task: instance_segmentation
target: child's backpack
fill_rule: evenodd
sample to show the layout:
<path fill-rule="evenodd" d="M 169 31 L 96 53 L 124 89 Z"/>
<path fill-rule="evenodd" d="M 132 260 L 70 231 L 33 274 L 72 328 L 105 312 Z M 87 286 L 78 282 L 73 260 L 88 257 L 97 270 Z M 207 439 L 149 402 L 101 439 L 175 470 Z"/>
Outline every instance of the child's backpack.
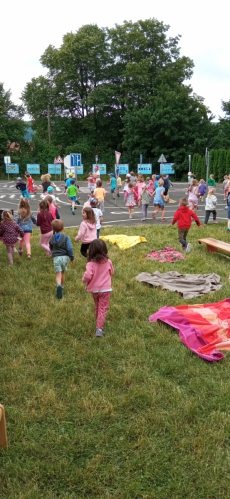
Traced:
<path fill-rule="evenodd" d="M 230 192 L 228 192 L 227 195 L 227 205 L 230 206 Z"/>

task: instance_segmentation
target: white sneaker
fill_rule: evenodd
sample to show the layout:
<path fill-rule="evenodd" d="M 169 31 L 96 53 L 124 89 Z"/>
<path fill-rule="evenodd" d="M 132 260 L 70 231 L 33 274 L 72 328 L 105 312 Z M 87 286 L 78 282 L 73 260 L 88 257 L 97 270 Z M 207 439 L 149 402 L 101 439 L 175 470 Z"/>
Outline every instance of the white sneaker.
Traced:
<path fill-rule="evenodd" d="M 96 336 L 99 337 L 103 337 L 103 330 L 101 329 L 97 329 L 96 332 Z"/>
<path fill-rule="evenodd" d="M 192 245 L 189 243 L 188 242 L 186 249 L 186 253 L 190 253 L 192 249 Z"/>

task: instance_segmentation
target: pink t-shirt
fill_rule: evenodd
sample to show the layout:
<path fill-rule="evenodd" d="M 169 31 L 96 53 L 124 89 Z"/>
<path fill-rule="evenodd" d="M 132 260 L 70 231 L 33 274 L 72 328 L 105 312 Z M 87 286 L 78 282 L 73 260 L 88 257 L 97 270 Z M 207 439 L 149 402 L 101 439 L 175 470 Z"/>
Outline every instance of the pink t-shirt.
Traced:
<path fill-rule="evenodd" d="M 102 292 L 111 291 L 111 277 L 114 273 L 114 269 L 112 263 L 109 259 L 105 259 L 104 261 L 100 263 L 92 261 L 88 262 L 86 266 L 86 270 L 83 276 L 82 281 L 87 283 L 86 290 L 89 292 L 98 292 L 96 291 Z"/>

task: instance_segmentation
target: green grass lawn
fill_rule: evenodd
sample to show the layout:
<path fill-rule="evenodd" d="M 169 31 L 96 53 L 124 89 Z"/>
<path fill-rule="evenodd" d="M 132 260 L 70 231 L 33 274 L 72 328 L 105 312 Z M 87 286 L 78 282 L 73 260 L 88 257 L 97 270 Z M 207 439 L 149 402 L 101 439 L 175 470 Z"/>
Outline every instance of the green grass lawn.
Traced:
<path fill-rule="evenodd" d="M 151 249 L 161 249 L 165 245 L 180 246 L 177 240 L 177 227 L 155 226 L 104 228 L 101 234 L 119 233 L 145 236 L 148 241 L 124 251 L 108 243 L 109 253 L 115 269 L 110 307 L 105 326 L 105 338 L 96 338 L 93 301 L 81 281 L 86 262 L 80 254 L 80 243 L 74 244 L 75 262 L 68 270 L 63 301 L 57 301 L 55 294 L 55 277 L 52 260 L 47 259 L 39 244 L 39 234 L 36 230 L 32 237 L 32 259 L 28 262 L 25 255 L 12 266 L 8 265 L 5 247 L 0 243 L 1 278 L 0 291 L 1 320 L 0 325 L 0 402 L 5 405 L 9 447 L 7 451 L 0 451 L 0 497 L 10 499 L 185 499 L 209 499 L 230 498 L 230 419 L 229 406 L 230 352 L 221 362 L 209 363 L 196 356 L 182 344 L 176 331 L 161 323 L 149 323 L 149 316 L 165 305 L 214 302 L 229 297 L 229 260 L 218 254 L 207 254 L 204 246 L 197 243 L 197 237 L 211 236 L 229 242 L 226 224 L 205 227 L 192 226 L 188 239 L 193 245 L 193 250 L 184 261 L 162 264 L 144 259 Z M 155 272 L 176 270 L 182 273 L 204 273 L 215 272 L 220 275 L 223 286 L 221 290 L 186 302 L 179 294 L 148 287 L 131 279 L 142 271 Z M 78 229 L 65 231 L 74 239 Z"/>

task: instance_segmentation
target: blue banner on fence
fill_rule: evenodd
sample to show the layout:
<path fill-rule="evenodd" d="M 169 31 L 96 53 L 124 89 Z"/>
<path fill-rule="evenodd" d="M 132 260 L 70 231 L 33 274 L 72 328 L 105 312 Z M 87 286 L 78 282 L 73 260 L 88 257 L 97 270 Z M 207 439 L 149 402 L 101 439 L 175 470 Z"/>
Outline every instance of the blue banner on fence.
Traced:
<path fill-rule="evenodd" d="M 144 175 L 148 174 L 152 174 L 152 164 L 138 164 L 138 173 L 144 174 Z"/>
<path fill-rule="evenodd" d="M 7 164 L 6 167 L 6 173 L 11 174 L 19 174 L 19 165 L 17 164 Z"/>
<path fill-rule="evenodd" d="M 99 163 L 91 165 L 93 166 L 93 172 L 95 172 L 95 166 L 98 166 L 98 168 L 100 172 L 100 174 L 104 175 L 105 173 L 106 175 L 106 164 L 100 164 Z"/>
<path fill-rule="evenodd" d="M 174 163 L 163 163 L 165 164 L 160 164 L 160 174 L 164 175 L 165 174 L 174 174 L 175 172 L 174 167 L 173 169 Z"/>
<path fill-rule="evenodd" d="M 80 175 L 84 173 L 84 169 L 82 164 L 79 166 L 75 167 L 75 173 L 78 175 Z"/>
<path fill-rule="evenodd" d="M 38 164 L 27 164 L 27 170 L 29 174 L 40 174 L 40 165 Z"/>
<path fill-rule="evenodd" d="M 57 174 L 61 175 L 61 164 L 48 164 L 48 173 L 51 174 Z"/>
<path fill-rule="evenodd" d="M 118 165 L 119 169 L 119 174 L 123 175 L 127 175 L 129 172 L 129 164 L 120 164 Z"/>

